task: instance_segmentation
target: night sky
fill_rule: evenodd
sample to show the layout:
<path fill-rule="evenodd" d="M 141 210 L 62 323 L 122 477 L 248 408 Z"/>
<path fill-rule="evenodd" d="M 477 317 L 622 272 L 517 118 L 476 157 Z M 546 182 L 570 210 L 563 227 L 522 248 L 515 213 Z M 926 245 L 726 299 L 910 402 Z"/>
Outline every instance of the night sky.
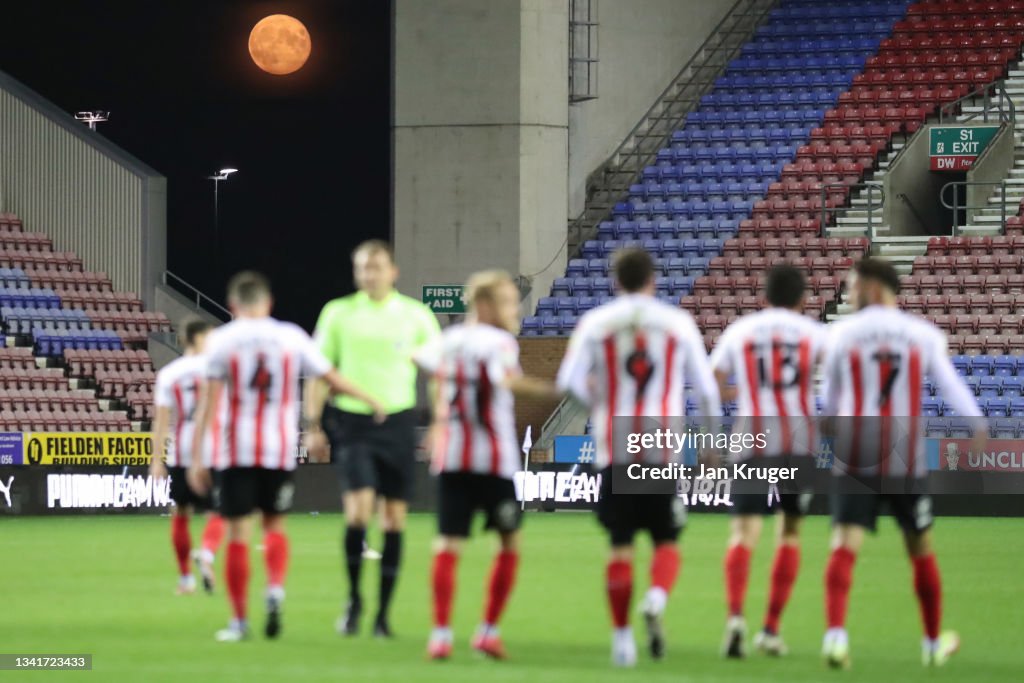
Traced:
<path fill-rule="evenodd" d="M 389 0 L 168 0 L 112 2 L 38 1 L 3 4 L 4 33 L 0 43 L 0 68 L 69 112 L 86 109 L 109 109 L 111 121 L 100 125 L 100 132 L 168 178 L 168 268 L 220 301 L 229 274 L 243 268 L 257 268 L 272 278 L 277 302 L 276 315 L 310 328 L 325 300 L 352 291 L 349 251 L 361 239 L 390 236 L 391 9 Z M 312 38 L 312 55 L 301 70 L 287 77 L 263 73 L 250 59 L 246 43 L 251 28 L 262 16 L 289 13 L 304 23 Z M 221 167 L 237 167 L 241 171 L 220 185 L 220 228 L 223 250 L 218 267 L 213 248 L 213 182 L 204 178 Z"/>

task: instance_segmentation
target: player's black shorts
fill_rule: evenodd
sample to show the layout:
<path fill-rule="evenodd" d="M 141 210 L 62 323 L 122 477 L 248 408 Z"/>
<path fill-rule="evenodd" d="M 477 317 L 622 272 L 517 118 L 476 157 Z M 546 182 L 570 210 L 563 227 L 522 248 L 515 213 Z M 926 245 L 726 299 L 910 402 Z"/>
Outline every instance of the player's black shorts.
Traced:
<path fill-rule="evenodd" d="M 877 520 L 883 505 L 887 505 L 889 511 L 905 533 L 919 534 L 930 528 L 934 522 L 931 496 L 924 490 L 911 493 L 872 493 L 860 492 L 852 493 L 844 489 L 838 477 L 831 498 L 832 523 L 855 525 L 865 528 L 873 532 L 877 530 Z"/>
<path fill-rule="evenodd" d="M 464 538 L 470 535 L 473 517 L 476 511 L 483 511 L 485 515 L 485 529 L 491 529 L 501 533 L 510 533 L 519 529 L 522 518 L 521 506 L 516 499 L 513 481 L 503 477 L 467 472 L 444 472 L 439 475 L 439 504 L 438 525 L 439 533 L 443 536 Z"/>
<path fill-rule="evenodd" d="M 601 478 L 600 495 L 596 508 L 598 519 L 608 532 L 613 546 L 632 545 L 636 532 L 646 530 L 654 543 L 676 541 L 686 522 L 686 507 L 682 499 L 674 493 L 632 494 L 613 494 L 612 489 L 612 468 L 605 468 L 600 473 Z"/>
<path fill-rule="evenodd" d="M 411 499 L 415 476 L 416 427 L 417 419 L 414 409 L 389 415 L 382 424 L 375 424 L 372 416 L 346 412 L 327 405 L 324 410 L 323 425 L 332 446 L 332 460 L 337 468 L 343 491 L 371 488 L 386 499 L 407 500 Z"/>
<path fill-rule="evenodd" d="M 191 506 L 195 512 L 202 512 L 213 509 L 212 492 L 205 495 L 199 495 L 194 492 L 187 482 L 187 468 L 180 466 L 169 466 L 167 468 L 170 479 L 170 497 L 178 507 Z"/>
<path fill-rule="evenodd" d="M 808 513 L 813 497 L 813 488 L 804 475 L 810 475 L 815 469 L 813 458 L 805 456 L 771 456 L 746 461 L 759 467 L 798 467 L 798 480 L 782 480 L 773 485 L 763 480 L 744 480 L 736 479 L 731 482 L 731 499 L 733 503 L 731 511 L 734 515 L 770 515 L 780 511 L 790 516 L 804 516 Z"/>
<path fill-rule="evenodd" d="M 243 517 L 258 509 L 267 514 L 284 514 L 291 508 L 294 494 L 294 485 L 291 471 L 249 467 L 236 467 L 226 469 L 220 472 L 219 480 L 214 487 L 214 499 L 222 516 L 226 518 L 234 518 Z"/>

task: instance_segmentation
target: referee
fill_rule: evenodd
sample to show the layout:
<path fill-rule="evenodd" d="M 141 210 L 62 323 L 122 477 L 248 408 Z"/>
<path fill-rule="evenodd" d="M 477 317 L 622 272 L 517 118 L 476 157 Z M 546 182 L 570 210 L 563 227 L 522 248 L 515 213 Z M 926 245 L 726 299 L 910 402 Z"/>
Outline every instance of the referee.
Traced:
<path fill-rule="evenodd" d="M 379 607 L 374 624 L 374 636 L 391 637 L 387 614 L 398 574 L 407 508 L 414 481 L 417 370 L 412 360 L 412 352 L 441 333 L 433 311 L 418 301 L 397 292 L 394 287 L 399 273 L 389 243 L 373 239 L 360 244 L 352 254 L 356 293 L 330 301 L 322 309 L 314 336 L 323 354 L 357 386 L 372 388 L 388 415 L 382 423 L 376 423 L 369 405 L 348 396 L 336 397 L 325 407 L 320 421 L 331 446 L 332 461 L 337 465 L 343 493 L 343 509 L 346 519 L 343 546 L 349 581 L 349 602 L 338 624 L 339 633 L 357 635 L 363 602 L 359 586 L 367 528 L 378 496 L 382 499 L 381 520 L 384 535 L 381 563 Z M 310 415 L 316 415 L 327 393 L 321 381 L 309 385 Z M 311 442 L 323 444 L 322 436 L 314 435 Z"/>

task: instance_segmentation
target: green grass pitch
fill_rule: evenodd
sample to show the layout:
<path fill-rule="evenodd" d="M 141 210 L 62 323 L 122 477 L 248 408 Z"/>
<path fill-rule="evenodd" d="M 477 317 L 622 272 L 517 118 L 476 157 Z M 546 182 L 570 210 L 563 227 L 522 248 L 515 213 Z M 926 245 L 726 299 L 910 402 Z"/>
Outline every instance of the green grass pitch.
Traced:
<path fill-rule="evenodd" d="M 741 662 L 720 660 L 718 649 L 724 621 L 724 594 L 721 567 L 728 517 L 692 514 L 685 537 L 682 575 L 668 606 L 668 658 L 656 663 L 643 656 L 636 671 L 613 670 L 609 663 L 609 621 L 602 588 L 606 545 L 593 516 L 583 513 L 531 513 L 526 517 L 520 577 L 501 628 L 512 659 L 505 662 L 486 661 L 472 654 L 467 642 L 478 619 L 494 539 L 478 536 L 468 545 L 459 568 L 454 620 L 457 641 L 454 659 L 443 663 L 425 662 L 423 655 L 429 624 L 428 572 L 434 518 L 415 514 L 409 522 L 404 565 L 392 618 L 398 640 L 380 643 L 367 635 L 345 640 L 333 631 L 343 592 L 339 548 L 342 520 L 338 515 L 294 515 L 288 520 L 292 549 L 283 637 L 268 643 L 259 635 L 242 644 L 217 644 L 212 636 L 228 619 L 227 603 L 220 584 L 216 595 L 173 596 L 175 580 L 167 517 L 27 518 L 3 521 L 4 584 L 0 628 L 3 653 L 93 653 L 93 672 L 0 672 L 0 680 L 94 681 L 293 681 L 444 681 L 448 682 L 697 681 L 1021 681 L 1024 656 L 1019 640 L 1023 629 L 1021 579 L 1024 520 L 939 518 L 936 539 L 945 592 L 945 626 L 960 630 L 964 647 L 946 669 L 926 672 L 919 663 L 920 626 L 908 567 L 894 523 L 884 519 L 878 536 L 869 540 L 856 565 L 849 620 L 854 668 L 849 672 L 825 671 L 817 655 L 823 630 L 822 573 L 827 551 L 827 519 L 811 517 L 806 525 L 801 573 L 782 625 L 792 652 L 788 658 L 771 660 L 755 656 Z M 767 527 L 752 568 L 747 617 L 752 630 L 762 617 L 772 551 Z M 251 605 L 254 629 L 262 629 L 263 558 L 253 551 Z M 640 543 L 634 600 L 647 587 L 648 542 Z M 373 609 L 378 569 L 372 561 L 364 571 L 364 589 Z M 199 520 L 193 520 L 193 539 L 201 533 Z"/>

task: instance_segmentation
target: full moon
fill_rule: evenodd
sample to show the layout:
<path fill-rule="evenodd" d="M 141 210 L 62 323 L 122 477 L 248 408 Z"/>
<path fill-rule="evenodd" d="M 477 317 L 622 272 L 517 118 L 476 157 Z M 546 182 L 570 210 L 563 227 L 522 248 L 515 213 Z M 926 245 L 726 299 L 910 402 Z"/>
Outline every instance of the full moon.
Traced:
<path fill-rule="evenodd" d="M 276 75 L 284 75 L 292 73 L 300 69 L 308 59 L 311 49 L 311 41 L 308 31 L 300 21 L 288 15 L 276 14 L 265 17 L 254 26 L 249 36 L 248 45 L 249 52 L 256 65 L 265 72 Z"/>

